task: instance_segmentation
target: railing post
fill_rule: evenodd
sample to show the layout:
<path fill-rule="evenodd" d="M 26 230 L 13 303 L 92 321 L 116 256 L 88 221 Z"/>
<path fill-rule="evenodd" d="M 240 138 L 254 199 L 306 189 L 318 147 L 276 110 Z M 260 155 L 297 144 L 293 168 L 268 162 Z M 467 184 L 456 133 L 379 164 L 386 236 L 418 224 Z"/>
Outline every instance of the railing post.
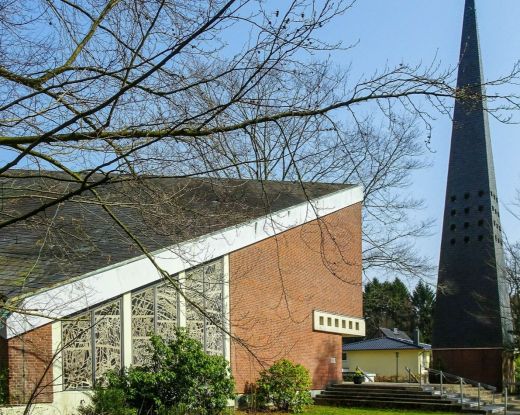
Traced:
<path fill-rule="evenodd" d="M 442 398 L 443 395 L 443 373 L 444 372 L 440 371 L 440 392 Z"/>
<path fill-rule="evenodd" d="M 422 388 L 422 378 L 423 374 L 422 369 L 422 364 L 420 364 L 419 369 L 420 369 L 419 372 L 419 384 Z"/>
<path fill-rule="evenodd" d="M 481 395 L 480 391 L 481 393 L 480 387 L 481 389 L 481 385 L 482 384 L 478 383 L 478 408 L 480 411 L 481 405 Z"/>
<path fill-rule="evenodd" d="M 505 391 L 505 396 L 504 411 L 504 415 L 507 415 L 508 399 L 508 389 L 506 384 L 504 389 Z"/>
<path fill-rule="evenodd" d="M 460 403 L 463 404 L 463 381 L 462 377 L 459 378 L 460 382 Z"/>

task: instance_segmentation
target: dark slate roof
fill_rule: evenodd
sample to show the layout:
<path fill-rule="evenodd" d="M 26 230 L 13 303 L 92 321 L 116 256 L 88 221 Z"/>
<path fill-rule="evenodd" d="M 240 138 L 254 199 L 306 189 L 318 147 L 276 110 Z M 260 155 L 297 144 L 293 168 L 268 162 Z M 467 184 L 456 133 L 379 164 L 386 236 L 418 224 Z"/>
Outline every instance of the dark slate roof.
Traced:
<path fill-rule="evenodd" d="M 370 339 L 352 343 L 344 344 L 343 347 L 343 351 L 357 351 L 382 350 L 400 350 L 404 349 L 431 350 L 431 345 L 422 343 L 415 344 L 411 341 L 402 340 L 383 337 L 384 338 Z"/>
<path fill-rule="evenodd" d="M 383 336 L 387 338 L 394 339 L 399 339 L 403 340 L 412 341 L 412 339 L 404 332 L 400 330 L 396 329 L 392 329 L 380 327 L 379 329 Z"/>
<path fill-rule="evenodd" d="M 60 204 L 42 210 L 43 205 L 78 187 L 63 174 L 55 172 L 10 171 L 0 176 L 0 224 L 14 216 L 42 209 L 37 215 L 18 223 L 2 228 L 0 232 L 0 295 L 10 297 L 50 287 L 92 271 L 142 255 L 134 242 L 111 218 L 90 192 L 83 192 Z M 153 251 L 236 225 L 351 186 L 332 184 L 198 178 L 132 177 L 120 176 L 109 176 L 108 183 L 97 188 L 100 194 L 114 212 L 149 251 Z M 89 182 L 99 181 L 107 176 L 93 175 Z"/>

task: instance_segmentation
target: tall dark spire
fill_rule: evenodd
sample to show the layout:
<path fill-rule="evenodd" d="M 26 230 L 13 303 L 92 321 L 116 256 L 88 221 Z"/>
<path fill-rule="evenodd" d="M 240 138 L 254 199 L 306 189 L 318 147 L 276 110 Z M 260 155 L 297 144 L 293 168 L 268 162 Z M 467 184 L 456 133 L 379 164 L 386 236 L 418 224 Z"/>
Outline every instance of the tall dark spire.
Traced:
<path fill-rule="evenodd" d="M 497 384 L 501 384 L 500 374 L 482 374 L 466 369 L 458 363 L 463 355 L 473 354 L 478 366 L 482 366 L 482 360 L 478 363 L 477 350 L 491 350 L 498 356 L 509 343 L 511 322 L 508 294 L 503 272 L 504 264 L 501 227 L 493 161 L 484 93 L 482 67 L 474 0 L 466 0 L 458 71 L 457 90 L 454 112 L 439 269 L 437 301 L 434 321 L 433 348 L 445 351 L 437 353 L 437 362 L 441 361 L 446 371 L 458 371 L 460 375 Z M 465 367 L 472 363 L 465 361 Z"/>

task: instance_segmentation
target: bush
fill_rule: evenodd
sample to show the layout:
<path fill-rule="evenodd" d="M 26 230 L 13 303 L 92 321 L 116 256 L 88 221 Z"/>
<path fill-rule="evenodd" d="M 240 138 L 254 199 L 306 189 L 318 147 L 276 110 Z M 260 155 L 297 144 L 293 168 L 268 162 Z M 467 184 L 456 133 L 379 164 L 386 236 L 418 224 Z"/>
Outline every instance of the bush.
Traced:
<path fill-rule="evenodd" d="M 228 399 L 234 399 L 234 382 L 230 374 L 228 362 L 221 356 L 211 356 L 206 354 L 198 341 L 190 338 L 184 329 L 178 329 L 174 340 L 168 342 L 157 336 L 152 336 L 152 356 L 150 364 L 140 367 L 132 367 L 120 375 L 111 375 L 106 378 L 106 386 L 102 388 L 95 388 L 92 406 L 96 407 L 96 401 L 102 401 L 111 394 L 116 402 L 122 403 L 109 412 L 95 412 L 112 415 L 127 415 L 131 413 L 119 412 L 119 407 L 133 408 L 135 414 L 196 414 L 211 415 L 220 413 L 227 405 Z M 81 415 L 91 415 L 84 411 Z M 98 403 L 98 409 L 102 409 Z"/>
<path fill-rule="evenodd" d="M 258 404 L 265 407 L 272 403 L 278 410 L 297 413 L 302 412 L 305 407 L 313 403 L 309 390 L 311 386 L 311 379 L 308 370 L 300 364 L 295 364 L 286 359 L 282 359 L 271 366 L 268 370 L 261 373 L 257 385 L 257 398 Z"/>
<path fill-rule="evenodd" d="M 1 369 L 0 370 L 0 405 L 3 405 L 8 403 L 9 392 L 8 391 L 8 369 L 4 368 L 3 368 Z"/>
<path fill-rule="evenodd" d="M 136 409 L 128 407 L 124 389 L 112 386 L 112 384 L 118 377 L 118 375 L 113 373 L 107 376 L 107 380 L 108 386 L 96 385 L 93 389 L 93 393 L 91 403 L 86 406 L 81 405 L 78 410 L 79 415 L 133 415 L 137 414 Z"/>

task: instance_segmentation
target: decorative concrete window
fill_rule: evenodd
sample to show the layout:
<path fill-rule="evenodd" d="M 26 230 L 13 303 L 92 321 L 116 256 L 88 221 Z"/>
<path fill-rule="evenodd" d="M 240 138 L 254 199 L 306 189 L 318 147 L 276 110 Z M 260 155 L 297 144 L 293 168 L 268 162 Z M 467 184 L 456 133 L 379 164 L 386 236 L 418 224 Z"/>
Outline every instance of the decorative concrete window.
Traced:
<path fill-rule="evenodd" d="M 195 268 L 186 273 L 185 293 L 188 300 L 186 300 L 186 326 L 191 336 L 199 340 L 203 345 L 206 352 L 210 354 L 224 355 L 224 334 L 222 330 L 224 323 L 223 290 L 224 278 L 224 265 L 222 260 L 218 260 Z M 205 310 L 204 316 L 199 310 Z"/>
<path fill-rule="evenodd" d="M 150 336 L 155 332 L 155 287 L 150 287 L 142 291 L 132 294 L 131 330 L 132 332 L 132 363 L 135 365 L 141 365 L 147 362 L 150 356 Z"/>
<path fill-rule="evenodd" d="M 62 322 L 62 343 L 64 347 L 62 353 L 64 390 L 91 388 L 95 379 L 99 379 L 110 370 L 118 370 L 121 366 L 121 302 L 119 298 L 90 312 L 84 313 L 70 320 Z"/>
<path fill-rule="evenodd" d="M 106 305 L 93 312 L 94 322 L 95 360 L 95 371 L 94 375 L 97 380 L 111 370 L 119 370 L 121 366 L 121 320 L 120 315 L 121 301 L 117 300 Z"/>
<path fill-rule="evenodd" d="M 178 298 L 177 291 L 171 283 L 167 282 L 148 287 L 144 290 L 132 294 L 132 361 L 134 365 L 141 365 L 147 362 L 150 357 L 150 337 L 154 334 L 159 335 L 165 339 L 169 339 L 173 338 L 177 322 Z"/>
<path fill-rule="evenodd" d="M 91 387 L 93 378 L 92 373 L 92 352 L 91 317 L 90 313 L 85 313 L 71 320 L 62 322 L 62 343 L 64 347 L 62 352 L 63 376 L 63 381 L 64 389 L 82 389 Z"/>
<path fill-rule="evenodd" d="M 141 365 L 150 360 L 150 336 L 156 334 L 166 339 L 173 338 L 177 325 L 185 325 L 190 335 L 202 343 L 206 352 L 212 354 L 225 355 L 225 335 L 222 329 L 225 325 L 224 310 L 224 265 L 223 258 L 210 263 L 202 265 L 186 272 L 186 280 L 184 288 L 186 299 L 181 302 L 177 287 L 170 282 L 161 282 L 131 294 L 131 300 L 128 304 L 131 321 L 129 333 L 125 333 L 125 337 L 132 341 L 128 344 L 132 351 L 132 365 Z M 62 322 L 62 345 L 63 386 L 65 390 L 84 389 L 92 388 L 94 382 L 110 370 L 119 370 L 122 366 L 122 297 L 73 318 Z M 180 282 L 176 277 L 176 284 Z M 178 319 L 183 316 L 183 320 Z"/>

